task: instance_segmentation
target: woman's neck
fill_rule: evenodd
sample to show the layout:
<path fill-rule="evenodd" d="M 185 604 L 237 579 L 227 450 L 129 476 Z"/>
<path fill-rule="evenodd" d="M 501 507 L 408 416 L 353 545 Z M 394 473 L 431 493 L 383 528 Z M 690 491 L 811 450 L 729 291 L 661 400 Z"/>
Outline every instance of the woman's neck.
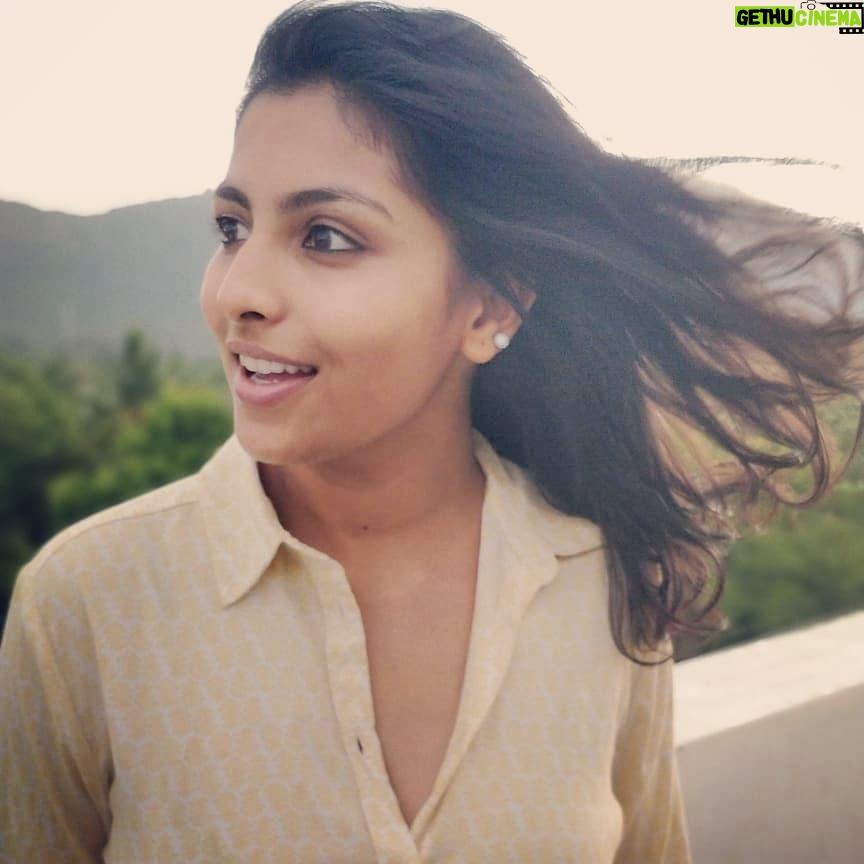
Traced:
<path fill-rule="evenodd" d="M 262 481 L 284 527 L 300 541 L 343 561 L 356 547 L 414 536 L 419 538 L 434 532 L 440 538 L 440 525 L 457 524 L 459 519 L 479 513 L 485 486 L 483 474 L 475 459 L 470 425 L 462 424 L 458 428 L 413 430 L 401 434 L 398 446 L 382 440 L 336 461 L 313 465 L 285 466 L 262 465 L 260 469 Z"/>

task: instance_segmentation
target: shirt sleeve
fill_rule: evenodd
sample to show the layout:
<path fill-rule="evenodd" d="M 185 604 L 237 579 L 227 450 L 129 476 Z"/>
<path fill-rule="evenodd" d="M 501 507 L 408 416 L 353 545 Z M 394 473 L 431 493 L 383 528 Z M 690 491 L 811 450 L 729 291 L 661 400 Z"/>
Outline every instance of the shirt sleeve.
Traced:
<path fill-rule="evenodd" d="M 11 864 L 93 864 L 101 861 L 110 826 L 108 791 L 110 783 L 110 753 L 92 634 L 82 598 L 73 581 L 49 562 L 43 568 L 31 565 L 23 570 L 16 583 L 0 653 L 0 807 L 0 863 Z"/>
<path fill-rule="evenodd" d="M 613 788 L 623 812 L 622 839 L 615 858 L 615 864 L 687 864 L 691 861 L 674 748 L 673 717 L 672 660 L 658 665 L 648 666 L 632 664 L 629 704 L 618 739 L 613 772 Z"/>

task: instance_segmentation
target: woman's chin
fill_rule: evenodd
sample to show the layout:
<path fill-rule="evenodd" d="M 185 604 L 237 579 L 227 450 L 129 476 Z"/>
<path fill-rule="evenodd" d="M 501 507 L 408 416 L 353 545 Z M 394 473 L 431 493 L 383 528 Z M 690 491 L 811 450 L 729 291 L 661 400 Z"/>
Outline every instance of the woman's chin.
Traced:
<path fill-rule="evenodd" d="M 264 464 L 284 465 L 304 461 L 304 450 L 307 456 L 312 455 L 308 450 L 314 450 L 309 440 L 301 441 L 284 424 L 276 428 L 268 424 L 247 420 L 235 412 L 234 432 L 243 449 L 257 462 Z"/>

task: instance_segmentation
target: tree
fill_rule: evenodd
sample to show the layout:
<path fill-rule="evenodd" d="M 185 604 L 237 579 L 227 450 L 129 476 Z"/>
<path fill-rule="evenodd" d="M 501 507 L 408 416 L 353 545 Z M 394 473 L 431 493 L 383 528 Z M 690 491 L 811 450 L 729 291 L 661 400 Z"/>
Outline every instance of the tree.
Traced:
<path fill-rule="evenodd" d="M 46 375 L 32 362 L 0 354 L 0 501 L 0 624 L 3 619 L 14 579 L 19 568 L 54 530 L 53 517 L 46 487 L 53 476 L 80 464 L 83 460 L 81 428 L 73 399 L 60 381 Z"/>
<path fill-rule="evenodd" d="M 722 606 L 730 622 L 730 629 L 711 644 L 713 648 L 800 626 L 833 615 L 864 607 L 864 533 L 860 530 L 864 516 L 864 487 L 843 483 L 829 500 L 814 511 L 787 513 L 765 533 L 746 537 L 733 548 L 729 561 L 727 588 Z"/>
<path fill-rule="evenodd" d="M 50 536 L 72 522 L 101 509 L 197 470 L 231 431 L 231 415 L 222 393 L 209 386 L 159 384 L 159 358 L 139 334 L 131 333 L 126 337 L 120 358 L 80 367 L 57 358 L 44 365 L 0 354 L 0 623 L 2 627 L 14 579 L 20 568 Z M 116 369 L 117 400 L 106 397 L 112 378 L 105 376 L 105 369 Z"/>
<path fill-rule="evenodd" d="M 120 422 L 113 446 L 102 454 L 92 467 L 64 472 L 50 483 L 49 494 L 53 516 L 58 524 L 68 524 L 94 512 L 196 471 L 231 433 L 231 416 L 220 395 L 214 391 L 191 390 L 168 386 L 159 396 L 143 405 L 137 413 L 125 415 Z"/>
<path fill-rule="evenodd" d="M 158 353 L 147 342 L 143 334 L 137 330 L 127 332 L 123 345 L 117 371 L 116 382 L 117 397 L 121 407 L 127 410 L 135 410 L 158 393 L 160 382 Z"/>

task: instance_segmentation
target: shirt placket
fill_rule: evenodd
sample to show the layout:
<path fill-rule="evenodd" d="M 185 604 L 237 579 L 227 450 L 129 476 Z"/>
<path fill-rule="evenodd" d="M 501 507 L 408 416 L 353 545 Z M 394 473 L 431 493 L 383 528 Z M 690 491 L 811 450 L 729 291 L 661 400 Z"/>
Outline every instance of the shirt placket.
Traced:
<path fill-rule="evenodd" d="M 435 815 L 462 762 L 490 712 L 507 673 L 516 645 L 520 624 L 536 593 L 555 578 L 558 568 L 554 554 L 528 533 L 512 527 L 499 511 L 497 496 L 487 492 L 483 516 L 474 615 L 462 691 L 455 727 L 431 794 L 419 812 L 411 830 L 418 849 L 434 860 L 441 851 L 435 829 Z"/>
<path fill-rule="evenodd" d="M 331 694 L 345 750 L 352 768 L 371 839 L 379 864 L 421 864 L 417 847 L 402 815 L 386 769 L 382 750 L 376 730 L 365 636 L 360 611 L 341 566 L 331 559 L 323 557 L 311 563 L 311 574 L 316 586 L 324 615 L 325 627 L 325 649 Z"/>

